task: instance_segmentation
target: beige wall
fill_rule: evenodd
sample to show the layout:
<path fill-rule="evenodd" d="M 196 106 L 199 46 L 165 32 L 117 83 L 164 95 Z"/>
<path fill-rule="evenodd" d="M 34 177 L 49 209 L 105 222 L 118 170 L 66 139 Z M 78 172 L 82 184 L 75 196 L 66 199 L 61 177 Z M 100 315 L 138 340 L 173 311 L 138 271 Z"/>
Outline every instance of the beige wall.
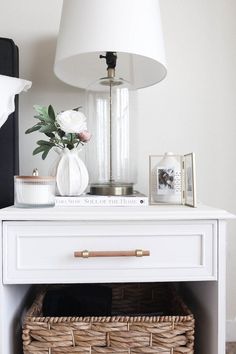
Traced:
<path fill-rule="evenodd" d="M 201 202 L 226 209 L 236 213 L 236 98 L 236 0 L 160 0 L 168 66 L 168 76 L 162 83 L 139 92 L 137 125 L 139 142 L 139 149 L 137 153 L 138 175 L 138 190 L 148 193 L 148 155 L 170 151 L 181 153 L 195 151 L 197 159 L 197 172 L 198 198 Z M 33 103 L 46 104 L 51 103 L 59 110 L 83 104 L 83 92 L 67 86 L 55 78 L 52 71 L 54 52 L 59 22 L 62 0 L 0 0 L 0 36 L 13 38 L 20 48 L 20 72 L 22 77 L 33 81 L 33 88 L 26 94 L 22 94 L 20 100 L 20 155 L 21 173 L 30 174 L 34 166 L 38 166 L 42 173 L 46 173 L 54 157 L 52 155 L 43 163 L 40 157 L 31 155 L 37 137 L 36 133 L 25 137 L 24 131 L 33 124 Z M 236 340 L 236 286 L 234 277 L 236 265 L 236 243 L 235 239 L 236 223 L 232 221 L 229 226 L 227 284 L 227 317 L 229 321 L 228 338 Z M 235 334 L 230 333 L 235 329 Z"/>

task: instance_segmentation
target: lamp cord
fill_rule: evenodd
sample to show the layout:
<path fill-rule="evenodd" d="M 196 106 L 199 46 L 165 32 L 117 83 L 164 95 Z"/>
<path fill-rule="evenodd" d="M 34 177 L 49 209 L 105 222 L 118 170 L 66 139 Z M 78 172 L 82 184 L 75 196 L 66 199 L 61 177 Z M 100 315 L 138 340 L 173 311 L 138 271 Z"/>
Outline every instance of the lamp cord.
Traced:
<path fill-rule="evenodd" d="M 114 180 L 113 179 L 113 170 L 112 153 L 112 137 L 113 139 L 112 132 L 112 84 L 110 80 L 109 89 L 109 107 L 110 129 L 110 182 L 111 184 Z"/>

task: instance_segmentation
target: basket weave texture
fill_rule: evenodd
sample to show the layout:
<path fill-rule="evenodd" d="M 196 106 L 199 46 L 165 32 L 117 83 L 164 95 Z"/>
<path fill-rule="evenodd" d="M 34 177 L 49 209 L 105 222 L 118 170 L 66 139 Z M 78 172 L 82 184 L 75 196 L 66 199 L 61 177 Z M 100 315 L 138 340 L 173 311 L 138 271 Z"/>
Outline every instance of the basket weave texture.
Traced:
<path fill-rule="evenodd" d="M 104 354 L 194 354 L 194 318 L 182 300 L 165 284 L 151 283 L 141 284 L 112 284 L 112 291 L 112 311 L 119 315 L 108 317 L 42 317 L 42 305 L 45 292 L 40 293 L 26 315 L 23 327 L 23 346 L 24 354 Z"/>

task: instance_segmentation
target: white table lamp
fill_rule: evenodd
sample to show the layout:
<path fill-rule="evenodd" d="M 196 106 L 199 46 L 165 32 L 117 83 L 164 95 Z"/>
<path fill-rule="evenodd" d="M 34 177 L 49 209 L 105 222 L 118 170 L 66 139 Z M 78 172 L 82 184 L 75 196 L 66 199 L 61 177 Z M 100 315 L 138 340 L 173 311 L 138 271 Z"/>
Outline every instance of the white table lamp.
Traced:
<path fill-rule="evenodd" d="M 166 76 L 166 68 L 159 5 L 158 0 L 65 0 L 63 6 L 55 59 L 54 70 L 57 77 L 66 83 L 81 88 L 88 89 L 86 110 L 88 115 L 89 129 L 93 133 L 93 138 L 89 145 L 88 167 L 90 172 L 91 192 L 95 194 L 116 195 L 131 194 L 133 190 L 134 177 L 132 164 L 134 157 L 131 140 L 132 136 L 132 112 L 130 91 L 154 85 Z M 108 72 L 105 71 L 105 64 L 101 57 L 106 59 Z"/>

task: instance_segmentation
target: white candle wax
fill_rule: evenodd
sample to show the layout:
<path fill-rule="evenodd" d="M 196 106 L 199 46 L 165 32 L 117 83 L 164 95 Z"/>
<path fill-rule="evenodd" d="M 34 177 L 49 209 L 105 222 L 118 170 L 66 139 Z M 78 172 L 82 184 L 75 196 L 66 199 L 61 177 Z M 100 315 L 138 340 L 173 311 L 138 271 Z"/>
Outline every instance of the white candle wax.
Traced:
<path fill-rule="evenodd" d="M 15 181 L 15 206 L 41 206 L 54 205 L 55 199 L 55 183 L 51 180 L 47 181 L 47 180 L 42 181 L 42 179 L 38 180 L 27 180 L 23 178 L 18 177 Z"/>
<path fill-rule="evenodd" d="M 49 204 L 52 198 L 51 186 L 46 185 L 28 184 L 22 184 L 21 186 L 21 190 L 19 194 L 22 203 L 31 204 Z"/>

